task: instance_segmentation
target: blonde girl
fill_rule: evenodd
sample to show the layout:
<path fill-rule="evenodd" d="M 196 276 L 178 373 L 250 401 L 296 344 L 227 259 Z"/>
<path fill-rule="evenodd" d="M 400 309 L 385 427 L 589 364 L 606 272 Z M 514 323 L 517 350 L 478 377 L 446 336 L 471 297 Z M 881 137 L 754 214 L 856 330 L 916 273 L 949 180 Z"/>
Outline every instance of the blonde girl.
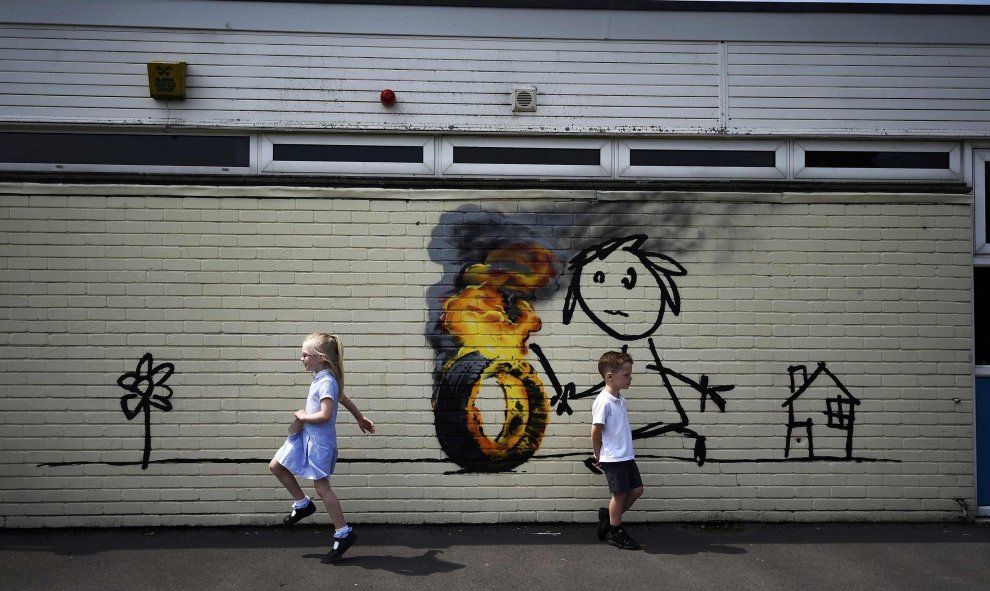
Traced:
<path fill-rule="evenodd" d="M 334 470 L 338 454 L 336 428 L 338 402 L 348 409 L 356 420 L 362 432 L 374 433 L 374 423 L 365 417 L 344 393 L 343 364 L 343 347 L 339 336 L 322 333 L 315 333 L 308 336 L 302 344 L 301 360 L 306 370 L 314 375 L 304 409 L 296 410 L 287 438 L 270 463 L 269 468 L 294 499 L 291 513 L 282 520 L 286 524 L 293 524 L 317 511 L 314 502 L 306 496 L 296 480 L 296 476 L 313 480 L 315 489 L 322 501 L 335 527 L 334 542 L 328 558 L 334 560 L 341 557 L 356 540 L 356 536 L 347 523 L 339 501 L 330 486 L 330 476 Z"/>

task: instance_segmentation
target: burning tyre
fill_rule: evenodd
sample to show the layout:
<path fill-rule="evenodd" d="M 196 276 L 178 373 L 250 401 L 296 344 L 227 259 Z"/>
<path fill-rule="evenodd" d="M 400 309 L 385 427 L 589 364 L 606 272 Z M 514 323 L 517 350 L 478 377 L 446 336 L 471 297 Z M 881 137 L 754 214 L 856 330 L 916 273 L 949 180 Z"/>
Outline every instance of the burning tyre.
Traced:
<path fill-rule="evenodd" d="M 436 433 L 442 448 L 450 459 L 467 471 L 490 472 L 508 471 L 528 460 L 540 446 L 549 418 L 549 403 L 542 384 L 528 362 L 522 360 L 492 361 L 479 352 L 472 352 L 458 359 L 446 369 L 434 393 L 433 400 Z M 486 426 L 477 403 L 483 387 L 496 384 L 504 401 L 504 415 L 501 425 L 494 424 Z"/>

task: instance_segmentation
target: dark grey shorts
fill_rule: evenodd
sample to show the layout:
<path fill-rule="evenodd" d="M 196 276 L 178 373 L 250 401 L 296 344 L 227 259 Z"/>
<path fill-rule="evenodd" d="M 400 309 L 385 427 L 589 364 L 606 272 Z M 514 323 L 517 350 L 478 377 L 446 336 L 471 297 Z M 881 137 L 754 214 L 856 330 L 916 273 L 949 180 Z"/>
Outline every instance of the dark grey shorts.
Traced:
<path fill-rule="evenodd" d="M 609 489 L 611 494 L 628 492 L 643 486 L 641 476 L 635 460 L 630 460 L 621 462 L 603 462 L 599 464 L 605 474 Z"/>

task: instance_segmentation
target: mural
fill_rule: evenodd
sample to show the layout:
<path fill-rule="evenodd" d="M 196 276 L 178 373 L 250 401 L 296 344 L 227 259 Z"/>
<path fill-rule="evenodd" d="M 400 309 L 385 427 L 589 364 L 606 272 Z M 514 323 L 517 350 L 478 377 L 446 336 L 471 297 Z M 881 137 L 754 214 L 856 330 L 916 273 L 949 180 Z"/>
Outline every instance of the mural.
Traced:
<path fill-rule="evenodd" d="M 439 353 L 444 354 L 432 399 L 437 437 L 446 455 L 466 471 L 502 471 L 511 469 L 528 460 L 540 446 L 552 405 L 558 415 L 574 413 L 569 401 L 597 394 L 602 383 L 578 392 L 573 382 L 562 385 L 545 351 L 536 343 L 527 346 L 528 339 L 543 326 L 530 299 L 537 291 L 553 284 L 559 275 L 554 250 L 532 242 L 492 240 L 486 253 L 480 243 L 482 262 L 466 264 L 458 276 L 455 292 L 444 298 L 436 327 L 439 338 L 432 339 Z M 694 439 L 693 458 L 700 466 L 706 459 L 705 437 L 689 427 L 690 420 L 673 383 L 694 390 L 700 397 L 700 411 L 704 411 L 709 400 L 723 413 L 727 404 L 721 393 L 734 389 L 732 385 L 711 385 L 706 374 L 694 380 L 664 366 L 652 337 L 662 323 L 666 310 L 678 315 L 681 300 L 674 278 L 688 273 L 675 259 L 643 249 L 647 236 L 635 235 L 592 245 L 571 258 L 568 269 L 572 275 L 564 304 L 564 323 L 569 324 L 577 307 L 607 335 L 626 342 L 646 339 L 652 361 L 645 368 L 659 377 L 678 415 L 674 422 L 654 421 L 634 429 L 634 438 L 639 439 L 674 433 Z M 486 381 L 495 381 L 505 402 L 504 421 L 487 429 L 475 402 Z M 554 396 L 548 399 L 543 383 L 525 357 L 532 349 L 553 389 Z M 623 309 L 621 302 L 635 302 Z"/>
<path fill-rule="evenodd" d="M 561 319 L 568 326 L 580 315 L 600 331 L 588 345 L 604 350 L 617 348 L 612 339 L 646 368 L 636 388 L 663 410 L 640 410 L 633 428 L 633 439 L 647 439 L 672 434 L 687 439 L 691 457 L 644 456 L 690 461 L 701 467 L 707 462 L 882 461 L 853 455 L 855 408 L 862 403 L 822 361 L 810 374 L 806 365 L 789 366 L 790 392 L 781 405 L 788 412 L 782 458 L 710 458 L 704 429 L 692 423 L 698 413 L 726 411 L 733 384 L 716 383 L 708 374 L 689 376 L 670 367 L 655 339 L 668 315 L 679 316 L 682 302 L 678 281 L 689 273 L 676 259 L 646 248 L 650 238 L 643 233 L 609 239 L 579 238 L 567 220 L 540 213 L 539 224 L 522 223 L 536 217 L 480 212 L 454 211 L 442 216 L 430 245 L 430 256 L 445 267 L 440 282 L 428 290 L 431 320 L 426 335 L 437 354 L 431 403 L 436 437 L 447 458 L 340 458 L 340 463 L 454 463 L 464 472 L 508 472 L 534 458 L 583 457 L 586 468 L 597 471 L 587 451 L 536 456 L 548 428 L 552 409 L 557 416 L 574 414 L 573 401 L 597 395 L 603 382 L 580 388 L 573 381 L 561 378 L 553 365 L 553 353 L 535 341 L 546 328 L 537 308 L 553 305 L 567 280 Z M 119 466 L 179 463 L 268 463 L 268 458 L 152 458 L 152 409 L 171 412 L 173 391 L 167 382 L 176 371 L 172 363 L 156 363 L 150 351 L 139 360 L 135 369 L 119 376 L 116 384 L 127 392 L 118 401 L 126 420 L 144 417 L 144 447 L 140 461 L 78 461 L 38 464 L 45 467 L 102 464 Z M 574 254 L 556 242 L 592 242 Z M 482 409 L 482 399 L 501 405 L 496 411 Z"/>

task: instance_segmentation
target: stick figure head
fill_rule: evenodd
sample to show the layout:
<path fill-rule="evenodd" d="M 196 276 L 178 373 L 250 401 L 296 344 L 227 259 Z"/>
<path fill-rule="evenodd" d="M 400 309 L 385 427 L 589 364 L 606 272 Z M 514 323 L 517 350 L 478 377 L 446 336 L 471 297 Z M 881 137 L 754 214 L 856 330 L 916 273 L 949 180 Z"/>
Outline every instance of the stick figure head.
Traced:
<path fill-rule="evenodd" d="M 686 270 L 674 260 L 667 256 L 642 250 L 641 246 L 648 238 L 644 235 L 635 235 L 611 240 L 586 249 L 571 259 L 569 267 L 572 277 L 564 307 L 564 323 L 569 324 L 576 306 L 580 306 L 590 319 L 606 333 L 621 340 L 634 340 L 652 335 L 660 327 L 667 306 L 676 316 L 679 312 L 679 294 L 673 277 L 687 274 Z"/>

